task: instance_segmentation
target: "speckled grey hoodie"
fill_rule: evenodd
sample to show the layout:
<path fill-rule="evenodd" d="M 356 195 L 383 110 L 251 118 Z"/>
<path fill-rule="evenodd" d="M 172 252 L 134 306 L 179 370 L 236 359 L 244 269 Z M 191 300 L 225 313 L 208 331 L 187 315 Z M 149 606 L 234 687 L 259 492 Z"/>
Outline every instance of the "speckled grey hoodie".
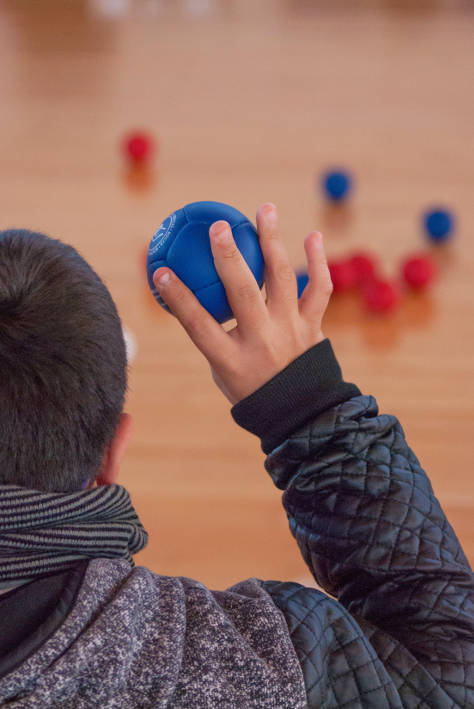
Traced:
<path fill-rule="evenodd" d="M 289 635 L 283 614 L 255 578 L 244 580 L 225 591 L 211 591 L 198 581 L 184 577 L 160 576 L 144 567 L 132 568 L 126 560 L 94 559 L 89 564 L 72 610 L 57 631 L 32 655 L 15 670 L 0 680 L 0 704 L 13 709 L 55 707 L 79 709 L 89 707 L 119 708 L 149 707 L 273 709 L 298 709 L 306 706 L 306 693 L 302 671 Z"/>

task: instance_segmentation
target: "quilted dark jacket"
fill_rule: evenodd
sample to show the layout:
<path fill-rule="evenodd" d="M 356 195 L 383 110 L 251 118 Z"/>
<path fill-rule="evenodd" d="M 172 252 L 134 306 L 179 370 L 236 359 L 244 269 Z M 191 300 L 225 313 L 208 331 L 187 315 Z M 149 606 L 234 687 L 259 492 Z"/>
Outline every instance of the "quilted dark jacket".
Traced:
<path fill-rule="evenodd" d="M 430 481 L 407 442 L 401 425 L 394 415 L 380 414 L 374 396 L 351 396 L 351 384 L 344 383 L 329 340 L 324 340 L 232 410 L 235 420 L 261 438 L 263 451 L 269 454 L 264 465 L 278 488 L 284 490 L 283 501 L 291 531 L 316 582 L 337 600 L 296 583 L 268 581 L 263 584 L 283 612 L 303 670 L 309 707 L 340 707 L 474 708 L 474 578 L 460 544 L 435 497 Z M 261 405 L 271 397 L 272 407 Z M 291 426 L 293 434 L 283 435 Z"/>
<path fill-rule="evenodd" d="M 224 591 L 211 591 L 194 579 L 160 576 L 143 567 L 132 568 L 123 560 L 101 558 L 79 564 L 75 569 L 35 581 L 0 598 L 0 706 L 22 708 L 163 707 L 182 709 L 235 709 L 429 708 L 474 707 L 474 646 L 473 575 L 454 532 L 435 497 L 428 478 L 407 442 L 397 417 L 379 413 L 375 397 L 362 394 L 353 384 L 345 383 L 328 339 L 303 354 L 269 382 L 230 410 L 237 423 L 261 438 L 266 470 L 281 491 L 291 530 L 316 581 L 329 595 L 294 582 L 248 579 Z"/>

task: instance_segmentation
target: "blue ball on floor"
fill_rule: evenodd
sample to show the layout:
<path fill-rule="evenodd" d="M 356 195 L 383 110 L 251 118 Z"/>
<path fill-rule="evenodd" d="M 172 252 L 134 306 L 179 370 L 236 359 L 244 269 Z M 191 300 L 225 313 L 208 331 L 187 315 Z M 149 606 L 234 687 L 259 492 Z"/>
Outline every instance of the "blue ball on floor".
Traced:
<path fill-rule="evenodd" d="M 347 197 L 352 187 L 352 178 L 348 172 L 340 170 L 341 171 L 331 171 L 324 174 L 322 180 L 323 188 L 327 197 L 328 198 L 333 201 L 338 201 Z"/>
<path fill-rule="evenodd" d="M 260 246 L 256 229 L 244 214 L 227 204 L 211 201 L 199 201 L 187 205 L 175 211 L 164 220 L 152 238 L 148 250 L 146 267 L 148 283 L 154 297 L 163 308 L 172 314 L 170 309 L 161 297 L 153 282 L 153 275 L 157 269 L 163 266 L 169 267 L 177 276 L 194 294 L 200 303 L 219 323 L 223 323 L 234 317 L 226 295 L 225 289 L 215 268 L 208 230 L 215 221 L 224 220 L 230 224 L 235 242 L 261 289 L 264 282 L 264 261 Z"/>
<path fill-rule="evenodd" d="M 446 210 L 437 208 L 436 210 L 430 210 L 423 215 L 423 224 L 430 240 L 437 243 L 446 241 L 450 236 L 453 230 L 454 222 L 454 218 L 452 214 Z"/>

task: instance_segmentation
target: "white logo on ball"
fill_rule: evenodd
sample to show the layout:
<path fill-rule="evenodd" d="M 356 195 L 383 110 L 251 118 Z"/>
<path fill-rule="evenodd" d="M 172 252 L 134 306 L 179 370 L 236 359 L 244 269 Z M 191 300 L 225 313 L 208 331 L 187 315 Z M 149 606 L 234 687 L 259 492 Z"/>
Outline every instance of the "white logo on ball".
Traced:
<path fill-rule="evenodd" d="M 151 243 L 149 250 L 149 255 L 153 257 L 160 248 L 164 245 L 170 236 L 174 226 L 176 222 L 176 215 L 174 212 L 169 218 L 162 223 L 153 237 Z M 167 225 L 168 219 L 169 223 Z"/>

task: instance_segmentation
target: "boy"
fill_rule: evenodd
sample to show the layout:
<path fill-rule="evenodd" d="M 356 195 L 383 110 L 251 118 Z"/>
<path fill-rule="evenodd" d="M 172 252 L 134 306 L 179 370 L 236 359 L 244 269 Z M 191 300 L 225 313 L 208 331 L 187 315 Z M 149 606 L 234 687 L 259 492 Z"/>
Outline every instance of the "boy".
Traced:
<path fill-rule="evenodd" d="M 191 578 L 162 576 L 133 565 L 132 555 L 146 544 L 147 536 L 117 475 L 130 433 L 131 417 L 122 411 L 126 386 L 125 347 L 118 313 L 104 284 L 73 248 L 40 234 L 11 230 L 0 234 L 0 390 L 2 394 L 0 472 L 0 590 L 0 705 L 12 707 L 128 707 L 229 708 L 372 707 L 474 707 L 473 576 L 467 560 L 396 417 L 379 413 L 376 400 L 345 381 L 321 323 L 332 289 L 320 233 L 314 231 L 305 239 L 309 282 L 299 300 L 295 275 L 278 234 L 276 208 L 269 202 L 257 211 L 257 227 L 265 265 L 266 302 L 235 244 L 228 223 L 216 222 L 209 231 L 214 259 L 238 325 L 226 333 L 174 273 L 166 285 L 157 279 L 170 269 L 159 269 L 153 277 L 160 294 L 210 364 L 214 381 L 231 403 L 233 420 L 261 438 L 266 470 L 281 490 L 291 530 L 317 583 L 339 600 L 296 583 L 247 579 L 224 591 L 212 591 Z"/>

